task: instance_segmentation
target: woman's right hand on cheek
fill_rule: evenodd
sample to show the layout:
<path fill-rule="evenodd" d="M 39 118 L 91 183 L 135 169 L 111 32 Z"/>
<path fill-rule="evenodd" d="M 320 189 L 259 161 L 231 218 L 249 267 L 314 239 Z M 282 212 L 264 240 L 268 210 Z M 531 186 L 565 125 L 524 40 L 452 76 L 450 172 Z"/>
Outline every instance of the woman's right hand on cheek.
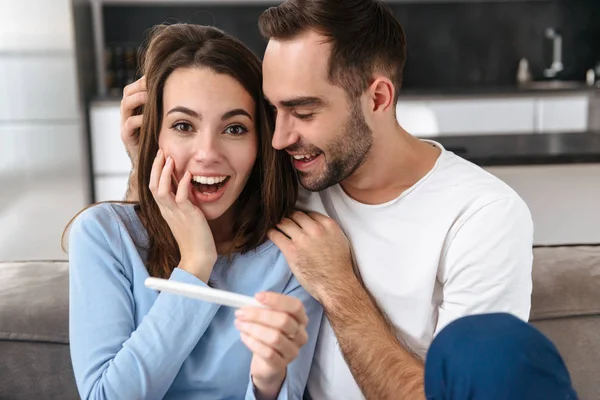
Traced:
<path fill-rule="evenodd" d="M 193 274 L 203 281 L 207 283 L 217 258 L 217 252 L 213 236 L 205 216 L 199 208 L 192 204 L 189 198 L 192 177 L 188 170 L 177 186 L 177 191 L 174 195 L 172 188 L 172 179 L 175 168 L 174 162 L 170 157 L 166 159 L 163 151 L 159 150 L 152 167 L 149 187 L 164 219 L 169 226 L 178 244 L 181 255 L 181 260 L 179 268 Z"/>
<path fill-rule="evenodd" d="M 128 85 L 124 88 L 123 97 L 120 108 L 121 114 L 121 138 L 125 146 L 127 153 L 134 165 L 137 161 L 139 145 L 138 129 L 142 126 L 143 115 L 134 115 L 136 108 L 144 105 L 147 100 L 147 93 L 145 76 Z"/>

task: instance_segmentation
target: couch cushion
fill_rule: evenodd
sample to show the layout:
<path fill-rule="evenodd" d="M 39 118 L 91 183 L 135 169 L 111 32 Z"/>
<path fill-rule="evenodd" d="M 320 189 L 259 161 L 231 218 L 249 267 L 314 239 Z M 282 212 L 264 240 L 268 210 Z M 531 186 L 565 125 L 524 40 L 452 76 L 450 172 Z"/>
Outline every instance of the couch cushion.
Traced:
<path fill-rule="evenodd" d="M 551 318 L 574 316 L 600 315 L 600 246 L 564 246 L 562 247 L 539 247 L 534 249 L 533 283 L 532 304 L 530 317 L 532 321 Z"/>
<path fill-rule="evenodd" d="M 37 262 L 0 263 L 0 340 L 16 340 L 61 343 L 68 344 L 68 262 Z"/>
<path fill-rule="evenodd" d="M 62 344 L 42 342 L 0 340 L 0 399 L 21 400 L 46 399 L 52 400 L 57 399 L 63 400 L 80 399 L 78 394 L 72 367 L 69 348 L 68 344 Z"/>
<path fill-rule="evenodd" d="M 564 360 L 570 373 L 573 385 L 581 400 L 600 400 L 600 375 L 597 368 L 600 364 L 600 316 L 578 316 L 580 317 L 559 318 L 540 320 L 531 323 L 542 332 L 555 344 Z"/>

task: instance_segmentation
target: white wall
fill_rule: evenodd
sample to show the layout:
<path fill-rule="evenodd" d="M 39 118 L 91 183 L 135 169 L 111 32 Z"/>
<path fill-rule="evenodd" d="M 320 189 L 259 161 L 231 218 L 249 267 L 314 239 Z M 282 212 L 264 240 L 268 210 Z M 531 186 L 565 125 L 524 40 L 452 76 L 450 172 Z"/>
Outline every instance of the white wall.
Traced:
<path fill-rule="evenodd" d="M 39 51 L 60 50 L 70 52 L 74 49 L 73 26 L 71 7 L 71 0 L 1 0 L 0 25 L 0 50 L 27 51 Z"/>
<path fill-rule="evenodd" d="M 519 193 L 528 205 L 531 211 L 535 227 L 534 243 L 540 245 L 600 243 L 600 164 L 571 164 L 565 165 L 516 166 L 512 167 L 488 167 L 486 170 L 503 180 Z"/>
<path fill-rule="evenodd" d="M 78 91 L 71 0 L 0 0 L 1 5 L 0 20 L 0 175 L 13 177 L 21 175 L 78 173 L 85 174 L 84 151 L 84 136 Z"/>
<path fill-rule="evenodd" d="M 64 259 L 68 256 L 60 249 L 60 240 L 63 229 L 72 216 L 86 205 L 89 189 L 82 112 L 79 98 L 71 0 L 0 0 L 0 261 L 55 259 Z"/>

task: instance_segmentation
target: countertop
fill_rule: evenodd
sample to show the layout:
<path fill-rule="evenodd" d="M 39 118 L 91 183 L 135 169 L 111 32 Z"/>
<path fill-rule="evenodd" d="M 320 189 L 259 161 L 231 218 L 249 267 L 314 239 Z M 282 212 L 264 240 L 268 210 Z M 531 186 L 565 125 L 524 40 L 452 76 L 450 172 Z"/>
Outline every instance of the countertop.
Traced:
<path fill-rule="evenodd" d="M 530 97 L 563 96 L 568 95 L 581 94 L 594 95 L 600 92 L 600 80 L 597 86 L 588 86 L 584 84 L 571 86 L 549 88 L 545 88 L 510 86 L 488 87 L 483 86 L 479 87 L 467 87 L 436 89 L 403 88 L 399 93 L 399 100 L 416 100 L 424 98 L 431 98 L 435 99 L 440 98 L 451 98 L 455 99 L 466 98 L 499 97 L 519 97 L 523 96 Z"/>
<path fill-rule="evenodd" d="M 439 142 L 448 150 L 480 166 L 542 165 L 547 164 L 600 163 L 600 131 L 591 131 L 578 133 L 497 134 L 491 135 L 447 136 L 430 137 L 430 139 Z"/>

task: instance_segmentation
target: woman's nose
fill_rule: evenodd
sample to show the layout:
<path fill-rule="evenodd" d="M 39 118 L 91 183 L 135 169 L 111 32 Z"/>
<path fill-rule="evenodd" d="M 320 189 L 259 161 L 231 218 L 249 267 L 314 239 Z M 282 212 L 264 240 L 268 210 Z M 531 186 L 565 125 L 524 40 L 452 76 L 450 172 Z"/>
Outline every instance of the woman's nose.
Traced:
<path fill-rule="evenodd" d="M 218 135 L 206 133 L 204 133 L 197 136 L 197 140 L 195 141 L 193 151 L 195 160 L 202 163 L 207 164 L 218 162 L 222 155 L 221 147 Z"/>

